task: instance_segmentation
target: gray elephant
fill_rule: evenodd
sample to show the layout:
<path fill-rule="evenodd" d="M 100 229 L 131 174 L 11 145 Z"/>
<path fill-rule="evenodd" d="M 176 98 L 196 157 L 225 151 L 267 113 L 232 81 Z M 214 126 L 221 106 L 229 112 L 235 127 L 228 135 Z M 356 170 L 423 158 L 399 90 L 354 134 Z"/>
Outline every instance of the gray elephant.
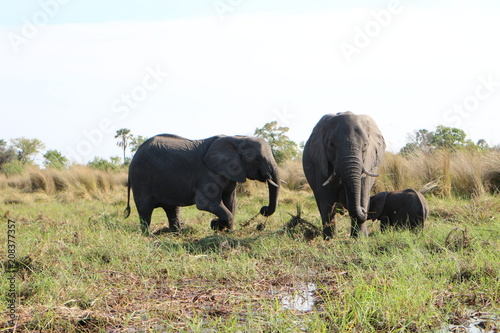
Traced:
<path fill-rule="evenodd" d="M 408 189 L 401 191 L 388 191 L 379 193 L 370 197 L 370 204 L 368 214 L 368 219 L 375 220 L 380 220 L 380 225 L 381 231 L 385 231 L 388 227 L 401 228 L 407 228 L 413 230 L 419 230 L 423 229 L 424 223 L 429 213 L 428 205 L 424 196 L 419 192 L 412 189 Z"/>
<path fill-rule="evenodd" d="M 159 206 L 165 211 L 169 221 L 169 229 L 174 232 L 180 229 L 179 207 L 195 204 L 198 209 L 210 212 L 218 217 L 211 222 L 212 230 L 232 229 L 236 205 L 235 191 L 236 183 L 242 183 L 249 179 L 268 183 L 269 193 L 269 204 L 261 208 L 260 213 L 265 216 L 271 216 L 276 210 L 280 179 L 277 166 L 268 143 L 262 138 L 239 136 L 216 136 L 201 140 L 190 140 L 175 135 L 163 134 L 148 139 L 140 146 L 130 163 L 128 181 L 128 201 L 125 214 L 128 218 L 130 211 L 130 189 L 132 188 L 141 226 L 143 233 L 149 233 L 152 211 Z"/>
<path fill-rule="evenodd" d="M 303 153 L 303 166 L 306 178 L 312 189 L 320 212 L 323 226 L 323 235 L 325 239 L 331 238 L 335 231 L 335 218 L 336 210 L 332 207 L 339 202 L 347 209 L 351 218 L 351 237 L 358 237 L 360 230 L 363 234 L 367 234 L 365 223 L 369 203 L 370 191 L 373 185 L 377 166 L 381 163 L 386 147 L 384 139 L 374 120 L 366 115 L 356 115 L 350 112 L 331 114 L 323 116 L 314 128 L 311 135 L 305 145 Z"/>

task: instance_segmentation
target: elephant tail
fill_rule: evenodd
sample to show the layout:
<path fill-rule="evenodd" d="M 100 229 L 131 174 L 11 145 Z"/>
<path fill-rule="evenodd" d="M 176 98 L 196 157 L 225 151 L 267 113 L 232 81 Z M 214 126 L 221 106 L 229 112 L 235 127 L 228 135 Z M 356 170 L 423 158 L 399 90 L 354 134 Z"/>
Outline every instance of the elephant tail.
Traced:
<path fill-rule="evenodd" d="M 128 176 L 127 187 L 127 206 L 124 211 L 124 217 L 127 218 L 129 217 L 131 209 L 130 208 L 130 172 Z"/>

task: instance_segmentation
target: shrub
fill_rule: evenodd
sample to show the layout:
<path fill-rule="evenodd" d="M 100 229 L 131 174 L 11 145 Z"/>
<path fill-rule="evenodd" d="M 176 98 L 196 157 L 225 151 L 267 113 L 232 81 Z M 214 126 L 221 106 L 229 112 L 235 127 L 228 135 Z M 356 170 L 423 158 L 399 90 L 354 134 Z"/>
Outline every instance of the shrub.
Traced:
<path fill-rule="evenodd" d="M 103 171 L 113 171 L 115 172 L 120 171 L 121 167 L 120 162 L 113 158 L 111 158 L 111 162 L 99 157 L 95 157 L 92 161 L 87 164 L 87 166 L 93 169 L 95 169 Z"/>
<path fill-rule="evenodd" d="M 1 170 L 2 174 L 3 173 L 7 176 L 17 175 L 23 173 L 24 169 L 23 165 L 20 161 L 16 159 L 6 163 L 2 165 Z"/>

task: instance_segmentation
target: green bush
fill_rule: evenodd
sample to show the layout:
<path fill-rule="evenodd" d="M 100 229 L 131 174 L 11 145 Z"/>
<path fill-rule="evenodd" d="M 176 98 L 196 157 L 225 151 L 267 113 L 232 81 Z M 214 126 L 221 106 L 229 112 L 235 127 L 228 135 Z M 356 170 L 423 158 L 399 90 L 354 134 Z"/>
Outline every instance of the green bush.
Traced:
<path fill-rule="evenodd" d="M 103 158 L 99 157 L 95 157 L 92 161 L 87 164 L 88 167 L 99 170 L 106 171 L 112 171 L 116 172 L 121 170 L 122 165 L 120 164 L 119 157 L 117 161 L 117 159 L 113 157 L 112 156 L 111 161 L 109 161 Z"/>
<path fill-rule="evenodd" d="M 6 176 L 10 176 L 20 174 L 24 172 L 24 167 L 22 163 L 18 160 L 13 160 L 11 161 L 6 163 L 2 165 L 1 170 L 1 172 L 5 174 Z"/>

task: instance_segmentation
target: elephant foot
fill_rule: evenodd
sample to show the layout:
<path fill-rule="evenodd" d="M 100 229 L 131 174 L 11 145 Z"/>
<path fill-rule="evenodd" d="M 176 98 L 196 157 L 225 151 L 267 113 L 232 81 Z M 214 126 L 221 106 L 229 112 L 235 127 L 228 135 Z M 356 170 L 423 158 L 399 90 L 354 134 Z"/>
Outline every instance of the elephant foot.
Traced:
<path fill-rule="evenodd" d="M 174 224 L 170 224 L 168 230 L 168 232 L 174 232 L 172 233 L 179 232 L 181 229 L 181 225 L 180 223 L 176 223 Z"/>
<path fill-rule="evenodd" d="M 153 232 L 152 235 L 158 236 L 159 235 L 167 233 L 176 233 L 180 231 L 180 228 L 178 227 L 171 228 L 173 227 L 171 226 L 167 227 L 163 227 Z"/>
<path fill-rule="evenodd" d="M 231 229 L 228 222 L 217 218 L 212 220 L 210 226 L 212 230 L 217 231 L 228 231 Z"/>
<path fill-rule="evenodd" d="M 324 226 L 323 231 L 323 236 L 324 240 L 328 240 L 332 239 L 335 232 L 335 227 L 332 225 L 326 225 L 328 226 Z"/>
<path fill-rule="evenodd" d="M 149 227 L 143 226 L 141 224 L 141 232 L 143 236 L 151 236 L 152 234 L 149 229 Z"/>
<path fill-rule="evenodd" d="M 149 229 L 149 228 L 145 230 L 141 230 L 142 235 L 148 237 L 153 237 L 154 235 Z"/>
<path fill-rule="evenodd" d="M 357 238 L 360 236 L 369 236 L 368 230 L 366 225 L 364 222 L 361 224 L 353 224 L 352 223 L 350 236 L 353 238 Z"/>

